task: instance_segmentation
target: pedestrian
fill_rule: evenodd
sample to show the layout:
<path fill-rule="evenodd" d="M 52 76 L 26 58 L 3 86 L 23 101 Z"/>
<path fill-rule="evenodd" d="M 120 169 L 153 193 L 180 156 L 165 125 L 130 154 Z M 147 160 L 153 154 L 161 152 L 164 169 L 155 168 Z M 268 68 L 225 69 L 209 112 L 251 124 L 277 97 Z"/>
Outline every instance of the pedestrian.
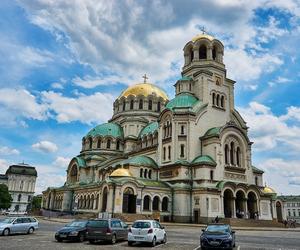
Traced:
<path fill-rule="evenodd" d="M 214 221 L 215 223 L 219 223 L 219 217 L 217 216 Z"/>
<path fill-rule="evenodd" d="M 283 222 L 285 227 L 286 229 L 288 224 L 287 220 L 283 220 L 285 221 Z"/>

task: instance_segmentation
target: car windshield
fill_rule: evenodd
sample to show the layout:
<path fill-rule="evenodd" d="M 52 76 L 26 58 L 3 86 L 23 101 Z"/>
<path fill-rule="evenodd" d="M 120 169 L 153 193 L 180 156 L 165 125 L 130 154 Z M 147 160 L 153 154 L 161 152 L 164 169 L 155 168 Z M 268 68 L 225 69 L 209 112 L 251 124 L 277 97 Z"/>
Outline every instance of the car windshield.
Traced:
<path fill-rule="evenodd" d="M 98 228 L 96 227 L 103 228 L 107 228 L 108 226 L 108 221 L 106 220 L 92 220 L 88 222 L 88 226 L 91 227 Z"/>
<path fill-rule="evenodd" d="M 139 222 L 135 222 L 132 226 L 134 228 L 143 228 L 141 229 L 146 228 L 150 228 L 151 227 L 151 223 L 150 222 L 146 222 L 138 221 Z"/>
<path fill-rule="evenodd" d="M 8 223 L 8 224 L 13 222 L 15 218 L 3 218 L 5 219 L 0 219 L 0 223 Z"/>
<path fill-rule="evenodd" d="M 207 227 L 205 231 L 208 233 L 229 233 L 229 227 L 226 225 L 211 225 L 207 226 Z"/>
<path fill-rule="evenodd" d="M 66 225 L 66 227 L 85 227 L 86 226 L 86 222 L 84 221 L 74 221 Z"/>

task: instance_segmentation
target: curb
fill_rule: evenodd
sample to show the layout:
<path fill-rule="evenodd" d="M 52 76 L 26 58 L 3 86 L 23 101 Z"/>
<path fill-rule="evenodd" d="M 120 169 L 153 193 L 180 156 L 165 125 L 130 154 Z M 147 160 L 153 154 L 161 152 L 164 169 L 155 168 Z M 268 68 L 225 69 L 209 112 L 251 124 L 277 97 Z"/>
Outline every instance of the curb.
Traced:
<path fill-rule="evenodd" d="M 288 228 L 277 228 L 255 227 L 232 227 L 233 230 L 248 231 L 274 231 L 293 232 L 299 232 L 300 234 L 300 229 L 298 228 L 294 229 Z M 204 224 L 186 224 L 168 223 L 163 223 L 163 225 L 173 227 L 193 227 L 201 229 L 206 227 L 206 225 Z M 38 218 L 42 220 L 47 221 L 55 222 L 64 224 L 69 222 L 73 220 L 74 219 L 69 219 L 69 221 L 65 221 L 42 217 L 37 217 L 39 216 L 35 217 Z M 134 222 L 127 222 L 127 224 L 131 225 Z"/>

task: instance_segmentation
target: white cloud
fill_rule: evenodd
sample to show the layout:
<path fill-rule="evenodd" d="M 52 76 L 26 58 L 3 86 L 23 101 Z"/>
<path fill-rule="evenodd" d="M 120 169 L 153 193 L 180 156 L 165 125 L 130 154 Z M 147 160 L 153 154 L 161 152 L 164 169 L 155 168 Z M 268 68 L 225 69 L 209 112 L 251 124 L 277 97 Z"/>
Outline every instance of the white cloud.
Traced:
<path fill-rule="evenodd" d="M 272 87 L 278 84 L 287 83 L 291 82 L 291 79 L 290 79 L 283 77 L 280 76 L 275 79 L 275 80 L 268 83 L 269 86 Z"/>
<path fill-rule="evenodd" d="M 60 156 L 58 156 L 53 163 L 53 165 L 66 170 L 71 159 L 69 158 L 64 157 Z"/>
<path fill-rule="evenodd" d="M 0 174 L 5 174 L 6 170 L 7 170 L 10 164 L 7 160 L 3 159 L 0 159 Z"/>
<path fill-rule="evenodd" d="M 52 88 L 57 89 L 64 89 L 64 87 L 61 83 L 55 82 L 56 83 L 52 83 L 51 86 Z"/>
<path fill-rule="evenodd" d="M 57 151 L 58 149 L 57 145 L 55 143 L 48 141 L 41 141 L 39 142 L 38 142 L 32 145 L 32 148 L 38 151 L 40 151 L 46 153 L 53 153 Z"/>
<path fill-rule="evenodd" d="M 16 149 L 10 148 L 6 146 L 2 146 L 1 148 L 0 146 L 0 155 L 18 155 L 20 152 Z"/>
<path fill-rule="evenodd" d="M 129 85 L 133 83 L 133 81 L 130 81 L 128 78 L 124 77 L 114 76 L 94 77 L 88 75 L 83 78 L 78 77 L 78 76 L 73 79 L 72 80 L 75 85 L 86 88 L 93 88 L 97 86 L 109 85 L 113 85 L 119 83 L 124 83 Z"/>
<path fill-rule="evenodd" d="M 47 92 L 42 92 L 43 100 L 48 105 L 50 110 L 54 113 L 54 116 L 57 121 L 61 123 L 66 123 L 74 121 L 79 121 L 88 124 L 106 121 L 111 117 L 112 111 L 112 105 L 114 99 L 112 95 L 98 92 L 94 94 L 89 96 L 81 95 L 77 98 L 73 98 L 64 96 L 61 93 L 57 93 L 52 91 Z"/>
<path fill-rule="evenodd" d="M 0 119 L 3 115 L 4 120 L 0 121 L 1 124 L 5 125 L 18 123 L 18 121 L 23 118 L 41 120 L 46 120 L 48 115 L 47 112 L 47 106 L 38 102 L 37 98 L 25 89 L 18 89 L 2 88 L 0 91 L 0 111 L 1 109 Z"/>
<path fill-rule="evenodd" d="M 238 109 L 250 128 L 249 130 L 251 139 L 255 142 L 253 146 L 255 150 L 267 150 L 276 148 L 277 150 L 281 149 L 283 153 L 285 151 L 289 154 L 299 154 L 297 153 L 300 149 L 300 128 L 294 125 L 290 125 L 285 121 L 290 117 L 284 116 L 277 116 L 273 114 L 270 108 L 266 106 L 256 102 L 251 102 L 247 108 L 238 108 Z"/>

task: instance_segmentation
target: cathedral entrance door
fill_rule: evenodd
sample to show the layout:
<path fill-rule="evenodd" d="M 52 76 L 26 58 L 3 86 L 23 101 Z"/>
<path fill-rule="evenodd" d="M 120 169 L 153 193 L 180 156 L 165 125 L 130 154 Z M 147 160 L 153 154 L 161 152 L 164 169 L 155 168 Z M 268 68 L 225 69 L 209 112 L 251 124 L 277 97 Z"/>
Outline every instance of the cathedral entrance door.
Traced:
<path fill-rule="evenodd" d="M 123 202 L 122 209 L 123 213 L 136 213 L 136 195 L 134 195 L 134 192 L 132 188 L 126 188 L 123 193 Z"/>
<path fill-rule="evenodd" d="M 280 202 L 278 201 L 276 202 L 276 206 L 277 220 L 279 222 L 283 222 L 282 211 L 282 207 Z"/>
<path fill-rule="evenodd" d="M 224 212 L 225 218 L 232 218 L 233 216 L 233 207 L 234 203 L 233 205 L 234 200 L 232 191 L 228 189 L 226 190 L 225 191 L 223 196 L 224 208 Z"/>
<path fill-rule="evenodd" d="M 239 218 L 245 218 L 246 216 L 246 212 L 245 210 L 246 206 L 245 202 L 246 200 L 244 192 L 241 190 L 239 190 L 236 194 L 236 201 L 235 199 L 236 205 L 236 217 Z"/>
<path fill-rule="evenodd" d="M 257 218 L 258 214 L 257 205 L 257 201 L 256 196 L 253 192 L 249 192 L 248 195 L 247 206 L 248 208 L 249 218 L 253 219 Z"/>

